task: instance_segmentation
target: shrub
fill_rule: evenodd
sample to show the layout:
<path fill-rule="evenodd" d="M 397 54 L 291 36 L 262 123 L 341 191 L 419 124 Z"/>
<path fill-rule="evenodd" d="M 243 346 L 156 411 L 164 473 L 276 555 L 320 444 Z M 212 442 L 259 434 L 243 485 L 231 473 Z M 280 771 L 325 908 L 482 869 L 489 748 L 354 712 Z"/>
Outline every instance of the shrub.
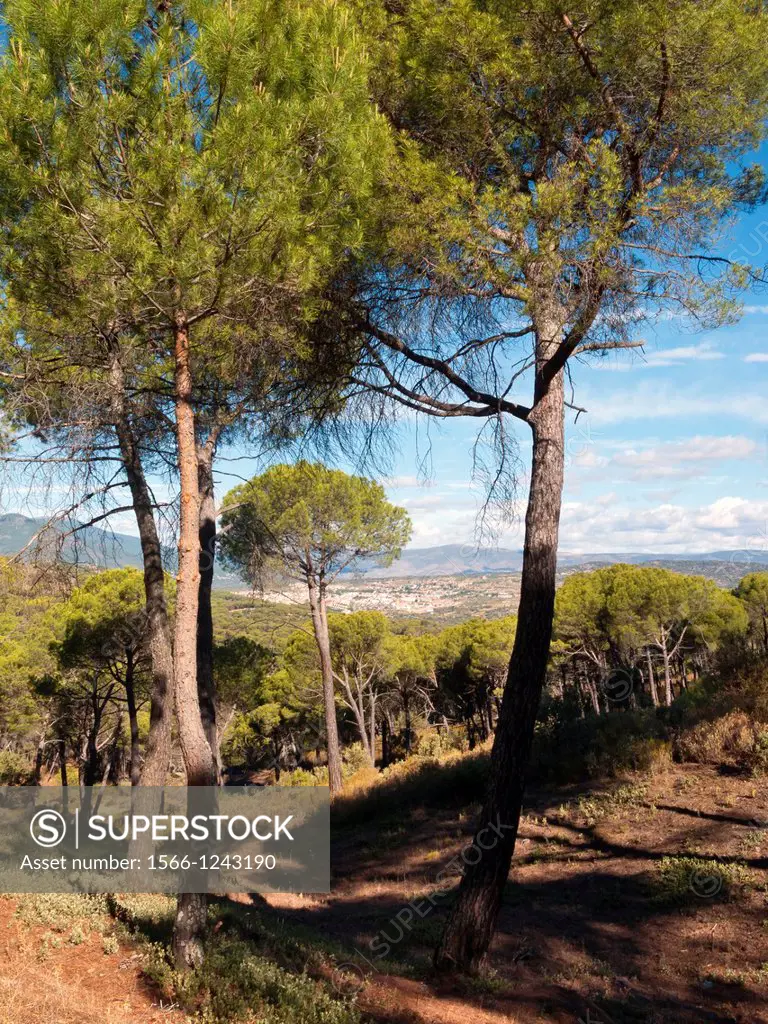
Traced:
<path fill-rule="evenodd" d="M 671 749 L 664 720 L 653 710 L 648 709 L 566 720 L 554 717 L 538 725 L 534 743 L 530 773 L 534 778 L 560 783 L 602 777 L 614 777 L 630 771 L 654 771 L 665 768 L 671 760 Z"/>
<path fill-rule="evenodd" d="M 276 785 L 290 787 L 321 786 L 328 786 L 328 770 L 326 766 L 321 766 L 310 770 L 299 767 L 290 772 L 282 772 Z"/>
<path fill-rule="evenodd" d="M 732 898 L 738 890 L 752 883 L 752 876 L 745 866 L 740 864 L 706 860 L 694 857 L 664 857 L 656 866 L 655 871 L 649 880 L 652 898 L 659 903 L 671 904 Z"/>
<path fill-rule="evenodd" d="M 306 975 L 291 973 L 269 959 L 255 954 L 250 946 L 241 940 L 224 938 L 209 944 L 204 964 L 198 969 L 182 973 L 174 971 L 158 947 L 154 947 L 146 957 L 145 972 L 168 994 L 185 1006 L 194 1007 L 204 1024 L 219 1024 L 259 1020 L 259 1024 L 359 1024 L 361 1017 L 351 1001 L 332 997 L 322 984 Z"/>
<path fill-rule="evenodd" d="M 733 711 L 721 717 L 702 721 L 690 727 L 679 730 L 675 738 L 674 748 L 676 757 L 681 760 L 706 764 L 759 768 L 764 759 L 763 729 L 743 711 Z"/>
<path fill-rule="evenodd" d="M 342 755 L 342 773 L 344 778 L 350 778 L 359 771 L 370 766 L 370 760 L 363 747 L 361 742 L 356 742 L 344 748 Z"/>
<path fill-rule="evenodd" d="M 47 894 L 23 894 L 19 896 L 14 915 L 27 924 L 36 925 L 47 925 L 55 931 L 63 932 L 74 922 L 88 922 L 100 917 L 108 912 L 108 902 L 105 896 L 74 893 L 51 893 Z"/>
<path fill-rule="evenodd" d="M 433 727 L 420 732 L 417 738 L 416 751 L 419 756 L 426 757 L 437 757 L 456 752 L 465 752 L 469 749 L 466 731 L 463 727 L 455 725 L 439 729 Z"/>
<path fill-rule="evenodd" d="M 450 755 L 442 759 L 413 757 L 390 766 L 379 773 L 369 786 L 350 793 L 344 792 L 335 799 L 332 808 L 332 820 L 335 825 L 349 825 L 366 821 L 373 816 L 400 816 L 411 808 L 420 807 L 438 808 L 445 807 L 461 807 L 482 799 L 487 780 L 489 758 L 487 749 L 479 749 L 468 755 Z"/>
<path fill-rule="evenodd" d="M 9 750 L 0 751 L 0 785 L 28 785 L 32 780 L 32 769 L 28 762 L 21 754 Z"/>

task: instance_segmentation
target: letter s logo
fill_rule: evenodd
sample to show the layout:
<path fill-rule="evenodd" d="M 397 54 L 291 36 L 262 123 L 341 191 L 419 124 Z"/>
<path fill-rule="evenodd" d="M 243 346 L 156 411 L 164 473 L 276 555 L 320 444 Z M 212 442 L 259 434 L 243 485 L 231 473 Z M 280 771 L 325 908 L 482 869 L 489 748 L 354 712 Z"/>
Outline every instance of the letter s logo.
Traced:
<path fill-rule="evenodd" d="M 30 824 L 30 834 L 37 845 L 46 848 L 57 846 L 64 838 L 66 833 L 66 821 L 59 812 L 51 809 L 43 809 L 35 814 Z"/>

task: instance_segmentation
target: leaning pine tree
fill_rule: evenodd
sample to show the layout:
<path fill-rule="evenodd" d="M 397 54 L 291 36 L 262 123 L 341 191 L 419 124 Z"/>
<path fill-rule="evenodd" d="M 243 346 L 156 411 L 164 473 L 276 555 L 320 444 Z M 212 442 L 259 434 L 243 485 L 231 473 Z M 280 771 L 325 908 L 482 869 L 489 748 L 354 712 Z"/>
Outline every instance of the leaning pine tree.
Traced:
<path fill-rule="evenodd" d="M 717 241 L 735 213 L 764 199 L 763 174 L 742 160 L 765 137 L 768 108 L 768 15 L 763 4 L 734 0 L 581 0 L 571 9 L 555 0 L 440 0 L 408 0 L 390 7 L 359 0 L 360 17 L 375 45 L 376 95 L 401 139 L 380 225 L 381 246 L 338 283 L 335 336 L 347 330 L 366 348 L 352 385 L 436 417 L 471 416 L 488 423 L 502 459 L 495 484 L 513 463 L 511 419 L 527 425 L 532 449 L 518 624 L 493 750 L 491 777 L 480 824 L 499 828 L 499 842 L 466 871 L 435 958 L 439 968 L 476 968 L 491 942 L 516 841 L 526 770 L 550 647 L 565 448 L 566 372 L 570 360 L 634 344 L 636 325 L 658 315 L 691 316 L 698 324 L 718 325 L 738 313 L 737 293 L 757 275 L 749 266 L 723 258 Z"/>
<path fill-rule="evenodd" d="M 172 674 L 179 738 L 189 785 L 209 785 L 215 780 L 215 761 L 201 718 L 197 687 L 197 622 L 199 586 L 198 367 L 207 361 L 209 394 L 211 364 L 236 360 L 257 346 L 277 362 L 314 315 L 308 298 L 339 259 L 360 245 L 357 204 L 369 194 L 371 155 L 386 146 L 386 127 L 370 105 L 365 54 L 342 4 L 240 0 L 192 0 L 154 5 L 143 0 L 76 1 L 43 6 L 30 0 L 13 0 L 3 6 L 5 49 L 0 66 L 0 171 L 4 179 L 1 249 L 6 337 L 17 349 L 19 337 L 38 347 L 27 355 L 67 366 L 67 345 L 124 351 L 126 338 L 140 352 L 129 363 L 134 393 L 160 395 L 158 414 L 173 432 L 179 500 L 178 566 Z M 205 901 L 189 894 L 181 898 L 175 945 L 179 963 L 199 962 Z"/>

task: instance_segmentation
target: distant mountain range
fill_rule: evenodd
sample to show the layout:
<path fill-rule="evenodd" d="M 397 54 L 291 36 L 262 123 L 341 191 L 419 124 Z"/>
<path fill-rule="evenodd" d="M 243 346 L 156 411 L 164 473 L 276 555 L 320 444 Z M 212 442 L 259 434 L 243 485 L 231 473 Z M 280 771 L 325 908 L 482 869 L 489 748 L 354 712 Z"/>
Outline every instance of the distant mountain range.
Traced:
<path fill-rule="evenodd" d="M 431 576 L 476 575 L 519 572 L 522 564 L 522 551 L 500 548 L 478 549 L 469 544 L 406 549 L 399 560 L 385 568 L 372 563 L 363 564 L 348 575 L 376 578 L 427 578 Z M 730 586 L 754 566 L 768 566 L 768 551 L 724 550 L 701 553 L 616 553 L 580 554 L 560 553 L 557 563 L 561 577 L 579 569 L 586 570 L 617 562 L 659 565 L 685 572 L 703 574 L 717 579 Z M 72 536 L 65 537 L 60 545 L 51 533 L 44 537 L 41 548 L 42 557 L 53 556 L 58 547 L 63 560 L 104 568 L 123 566 L 142 567 L 140 543 L 137 537 L 123 534 L 114 534 L 96 527 L 86 527 Z M 46 525 L 46 520 L 13 513 L 0 515 L 0 555 L 13 556 L 23 549 Z M 244 585 L 235 575 L 217 571 L 216 586 L 221 589 L 242 589 Z M 175 551 L 168 550 L 168 566 L 172 568 Z M 52 529 L 65 533 L 64 526 Z"/>
<path fill-rule="evenodd" d="M 425 577 L 440 575 L 460 575 L 519 572 L 522 566 L 522 552 L 503 548 L 476 549 L 471 545 L 444 545 L 435 547 L 406 549 L 399 560 L 385 568 L 371 564 L 364 566 L 356 572 L 378 578 Z M 593 568 L 616 563 L 668 565 L 680 566 L 681 571 L 694 571 L 689 567 L 703 563 L 718 563 L 725 566 L 768 565 L 768 551 L 735 550 L 700 553 L 621 553 L 576 554 L 561 552 L 558 557 L 558 568 L 562 574 L 577 568 Z"/>
<path fill-rule="evenodd" d="M 62 560 L 106 568 L 119 567 L 143 567 L 140 543 L 137 537 L 123 534 L 115 534 L 97 527 L 86 527 L 69 536 L 65 536 L 71 527 L 65 522 L 46 530 L 47 519 L 41 518 L 32 518 L 14 513 L 0 515 L 0 555 L 13 556 L 29 545 L 28 557 L 39 557 L 54 556 L 59 550 Z"/>

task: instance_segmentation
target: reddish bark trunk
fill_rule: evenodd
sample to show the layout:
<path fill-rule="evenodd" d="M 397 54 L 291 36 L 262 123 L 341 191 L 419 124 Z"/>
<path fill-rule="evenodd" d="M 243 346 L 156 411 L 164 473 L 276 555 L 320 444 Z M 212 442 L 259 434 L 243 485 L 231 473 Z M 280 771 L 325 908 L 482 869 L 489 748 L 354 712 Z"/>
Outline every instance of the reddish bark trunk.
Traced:
<path fill-rule="evenodd" d="M 174 334 L 176 400 L 175 405 L 180 488 L 180 509 L 176 614 L 174 637 L 174 692 L 180 741 L 188 786 L 215 786 L 214 758 L 202 723 L 197 688 L 197 627 L 200 575 L 199 556 L 200 501 L 198 479 L 198 465 L 188 324 L 182 315 L 177 315 Z M 197 967 L 202 961 L 207 899 L 203 894 L 188 893 L 179 895 L 173 938 L 173 952 L 179 967 Z"/>

